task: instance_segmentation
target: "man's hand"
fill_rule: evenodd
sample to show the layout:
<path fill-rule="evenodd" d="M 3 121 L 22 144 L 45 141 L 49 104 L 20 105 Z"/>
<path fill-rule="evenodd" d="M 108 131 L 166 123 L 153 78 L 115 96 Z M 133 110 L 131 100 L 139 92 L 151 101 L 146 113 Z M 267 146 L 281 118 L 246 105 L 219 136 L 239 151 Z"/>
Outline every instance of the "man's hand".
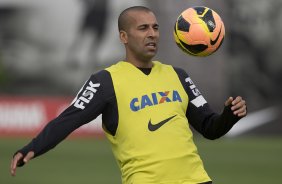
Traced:
<path fill-rule="evenodd" d="M 28 163 L 28 161 L 32 159 L 34 157 L 34 153 L 35 152 L 32 151 L 28 152 L 28 153 L 23 159 L 23 154 L 19 152 L 17 154 L 16 153 L 12 159 L 10 167 L 10 171 L 12 176 L 15 176 L 16 174 L 16 170 L 17 166 L 20 166 L 24 164 Z"/>
<path fill-rule="evenodd" d="M 231 109 L 233 112 L 233 114 L 241 118 L 242 117 L 246 116 L 247 114 L 247 108 L 245 100 L 241 99 L 243 98 L 239 96 L 234 99 L 232 98 L 234 97 L 229 97 L 225 103 L 225 106 L 227 106 L 231 105 Z"/>

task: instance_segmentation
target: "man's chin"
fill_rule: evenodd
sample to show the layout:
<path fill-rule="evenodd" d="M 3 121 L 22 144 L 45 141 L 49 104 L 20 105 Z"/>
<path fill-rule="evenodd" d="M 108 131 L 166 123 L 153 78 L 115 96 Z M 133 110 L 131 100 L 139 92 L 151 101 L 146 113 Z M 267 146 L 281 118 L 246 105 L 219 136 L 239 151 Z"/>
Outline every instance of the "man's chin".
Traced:
<path fill-rule="evenodd" d="M 155 51 L 148 51 L 146 55 L 147 57 L 153 59 L 151 58 L 155 57 L 156 53 L 157 55 L 157 50 L 153 50 Z"/>
<path fill-rule="evenodd" d="M 148 54 L 143 58 L 147 60 L 152 60 L 155 56 L 157 54 Z"/>

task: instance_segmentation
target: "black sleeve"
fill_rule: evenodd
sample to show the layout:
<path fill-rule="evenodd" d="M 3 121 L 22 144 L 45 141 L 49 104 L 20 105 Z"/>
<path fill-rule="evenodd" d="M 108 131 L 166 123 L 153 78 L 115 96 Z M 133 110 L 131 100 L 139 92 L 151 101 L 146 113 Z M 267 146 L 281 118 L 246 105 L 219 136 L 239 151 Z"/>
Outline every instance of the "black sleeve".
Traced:
<path fill-rule="evenodd" d="M 179 77 L 180 80 L 189 98 L 189 101 L 186 114 L 189 122 L 193 127 L 196 130 L 203 135 L 206 139 L 215 139 L 220 137 L 226 134 L 240 118 L 234 115 L 232 111 L 230 106 L 224 107 L 223 112 L 220 114 L 215 113 L 211 108 L 189 76 L 184 70 L 178 68 L 174 68 Z"/>
<path fill-rule="evenodd" d="M 89 122 L 94 119 L 101 114 L 107 104 L 107 100 L 111 98 L 112 93 L 108 93 L 114 90 L 105 90 L 105 86 L 109 88 L 109 83 L 112 84 L 111 78 L 109 72 L 102 70 L 89 78 L 82 87 L 75 98 L 67 109 L 63 112 L 56 118 L 48 123 L 40 133 L 27 145 L 17 152 L 19 152 L 25 155 L 30 151 L 34 151 L 36 157 L 48 151 L 53 148 L 59 143 L 63 140 L 72 132 L 81 126 Z"/>

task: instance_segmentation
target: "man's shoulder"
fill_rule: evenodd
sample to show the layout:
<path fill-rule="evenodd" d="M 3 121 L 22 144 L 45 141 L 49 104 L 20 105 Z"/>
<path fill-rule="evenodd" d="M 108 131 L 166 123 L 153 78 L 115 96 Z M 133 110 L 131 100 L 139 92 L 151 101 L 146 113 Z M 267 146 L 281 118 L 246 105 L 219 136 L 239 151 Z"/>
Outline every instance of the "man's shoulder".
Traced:
<path fill-rule="evenodd" d="M 106 69 L 102 69 L 102 70 L 97 71 L 91 75 L 91 79 L 92 77 L 97 78 L 101 78 L 105 77 L 109 75 L 109 73 Z"/>
<path fill-rule="evenodd" d="M 116 63 L 111 65 L 111 66 L 108 67 L 104 69 L 106 71 L 110 73 L 116 72 L 120 71 L 123 67 L 122 66 L 124 65 L 124 61 L 120 61 Z"/>
<path fill-rule="evenodd" d="M 104 84 L 111 83 L 112 79 L 111 78 L 110 72 L 105 69 L 98 71 L 94 73 L 91 75 L 89 80 L 99 82 Z"/>
<path fill-rule="evenodd" d="M 160 62 L 161 61 L 153 61 L 153 63 L 154 67 L 158 68 L 167 69 L 171 69 L 174 67 L 172 65 Z"/>
<path fill-rule="evenodd" d="M 179 75 L 184 76 L 188 75 L 186 71 L 182 68 L 169 64 L 166 64 L 159 61 L 153 61 L 155 65 L 156 65 L 163 68 L 171 68 Z"/>
<path fill-rule="evenodd" d="M 183 76 L 187 76 L 188 75 L 186 71 L 182 68 L 178 67 L 173 67 L 173 68 L 178 75 Z"/>

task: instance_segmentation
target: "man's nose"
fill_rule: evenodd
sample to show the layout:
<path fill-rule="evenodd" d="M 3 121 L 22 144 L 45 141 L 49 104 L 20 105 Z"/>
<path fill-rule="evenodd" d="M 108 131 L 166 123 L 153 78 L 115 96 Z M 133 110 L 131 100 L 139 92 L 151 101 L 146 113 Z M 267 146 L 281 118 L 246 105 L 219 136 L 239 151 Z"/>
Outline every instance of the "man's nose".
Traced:
<path fill-rule="evenodd" d="M 151 27 L 148 31 L 148 37 L 156 37 L 157 33 L 157 31 L 153 28 Z"/>

